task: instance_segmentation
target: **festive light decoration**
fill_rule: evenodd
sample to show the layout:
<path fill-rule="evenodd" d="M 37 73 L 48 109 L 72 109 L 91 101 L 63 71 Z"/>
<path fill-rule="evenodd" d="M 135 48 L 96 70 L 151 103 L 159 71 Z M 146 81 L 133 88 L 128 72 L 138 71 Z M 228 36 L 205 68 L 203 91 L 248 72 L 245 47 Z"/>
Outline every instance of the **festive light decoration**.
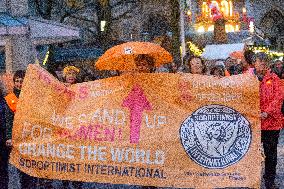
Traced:
<path fill-rule="evenodd" d="M 284 53 L 283 52 L 279 52 L 271 50 L 267 47 L 261 46 L 263 47 L 259 47 L 253 46 L 255 47 L 249 47 L 249 50 L 251 50 L 256 53 L 262 52 L 268 55 L 272 58 L 276 58 L 283 57 L 284 55 Z"/>
<path fill-rule="evenodd" d="M 238 13 L 234 13 L 233 10 L 233 5 L 232 1 L 224 0 L 217 0 L 213 1 L 203 1 L 201 9 L 202 9 L 202 11 L 201 15 L 197 16 L 197 21 L 195 27 L 198 32 L 214 31 L 214 23 L 217 19 L 221 19 L 221 18 L 226 20 L 226 24 L 225 29 L 226 27 L 226 32 L 235 32 L 239 31 L 240 27 L 240 18 Z"/>
<path fill-rule="evenodd" d="M 48 50 L 43 61 L 43 65 L 46 65 L 47 62 L 49 57 L 50 51 Z"/>
<path fill-rule="evenodd" d="M 188 45 L 190 50 L 193 54 L 195 56 L 196 56 L 200 57 L 204 51 L 204 49 L 202 50 L 199 49 L 195 44 L 191 42 L 187 42 Z"/>
<path fill-rule="evenodd" d="M 191 10 L 187 10 L 186 15 L 190 17 L 191 17 L 192 13 Z"/>

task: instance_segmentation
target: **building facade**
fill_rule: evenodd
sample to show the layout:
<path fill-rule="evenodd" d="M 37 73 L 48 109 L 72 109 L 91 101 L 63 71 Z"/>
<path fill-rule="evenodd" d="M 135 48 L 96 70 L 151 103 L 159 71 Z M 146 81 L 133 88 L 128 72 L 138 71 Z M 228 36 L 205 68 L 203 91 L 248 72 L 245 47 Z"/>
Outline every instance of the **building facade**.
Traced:
<path fill-rule="evenodd" d="M 246 4 L 248 12 L 254 19 L 255 17 L 255 24 L 259 29 L 262 33 L 264 37 L 269 39 L 276 50 L 284 52 L 284 1 L 282 0 L 246 0 Z"/>
<path fill-rule="evenodd" d="M 114 35 L 121 40 L 127 41 L 132 40 L 150 40 L 157 36 L 167 34 L 171 34 L 172 30 L 171 26 L 172 8 L 170 0 L 140 1 L 132 1 L 110 0 L 111 10 L 112 21 L 111 26 Z M 218 3 L 221 7 L 221 3 L 225 8 L 227 7 L 228 14 L 231 14 L 239 19 L 238 26 L 234 25 L 233 32 L 232 29 L 228 32 L 229 43 L 241 42 L 251 36 L 250 30 L 250 21 L 252 21 L 255 33 L 264 40 L 269 40 L 273 48 L 279 50 L 283 50 L 283 45 L 284 9 L 284 0 L 273 0 L 268 1 L 264 0 L 217 0 L 212 2 Z M 200 32 L 196 26 L 203 9 L 203 4 L 207 2 L 206 0 L 200 0 L 196 1 L 190 0 L 179 1 L 184 4 L 185 25 L 186 31 L 185 31 L 187 39 L 202 45 L 203 46 L 207 43 L 213 43 L 213 34 L 212 30 L 208 32 Z"/>

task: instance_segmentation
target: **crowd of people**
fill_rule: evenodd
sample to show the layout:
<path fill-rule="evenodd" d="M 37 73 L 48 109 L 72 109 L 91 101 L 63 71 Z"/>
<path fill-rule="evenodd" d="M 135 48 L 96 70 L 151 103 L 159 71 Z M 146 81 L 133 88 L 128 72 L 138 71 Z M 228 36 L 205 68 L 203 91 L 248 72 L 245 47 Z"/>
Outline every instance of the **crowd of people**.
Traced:
<path fill-rule="evenodd" d="M 266 189 L 273 189 L 277 188 L 275 184 L 277 157 L 277 147 L 280 131 L 284 126 L 284 121 L 283 117 L 284 111 L 284 105 L 283 100 L 284 92 L 282 79 L 284 79 L 284 64 L 282 60 L 271 61 L 265 53 L 255 53 L 248 50 L 243 52 L 238 52 L 232 53 L 230 57 L 225 60 L 204 61 L 202 58 L 193 56 L 185 59 L 184 65 L 178 68 L 171 64 L 158 68 L 154 68 L 154 59 L 147 55 L 138 55 L 135 60 L 136 68 L 133 72 L 140 73 L 168 72 L 179 73 L 186 73 L 206 75 L 215 75 L 216 79 L 227 76 L 247 73 L 253 75 L 259 80 L 261 119 L 261 136 L 265 157 L 265 167 L 264 178 Z M 10 152 L 13 147 L 13 142 L 11 137 L 14 115 L 16 111 L 17 100 L 18 100 L 25 74 L 26 73 L 21 70 L 15 72 L 13 79 L 14 85 L 14 91 L 5 96 L 3 90 L 0 91 L 0 120 L 1 124 L 0 131 L 0 157 L 0 188 L 6 189 L 11 179 L 18 179 L 9 174 L 8 168 L 19 172 L 21 185 L 22 188 L 35 188 L 35 182 L 43 185 L 48 184 L 47 188 L 52 188 L 51 181 L 43 179 L 39 182 L 34 178 L 19 171 L 11 165 L 8 162 Z M 82 70 L 75 66 L 69 65 L 65 67 L 61 65 L 55 73 L 57 77 L 68 86 L 81 82 L 113 76 L 126 74 L 129 72 L 110 72 L 102 76 L 88 75 L 88 71 L 84 71 L 86 75 L 82 75 Z M 67 188 L 81 188 L 83 183 L 79 182 L 75 182 L 63 181 L 62 187 Z"/>

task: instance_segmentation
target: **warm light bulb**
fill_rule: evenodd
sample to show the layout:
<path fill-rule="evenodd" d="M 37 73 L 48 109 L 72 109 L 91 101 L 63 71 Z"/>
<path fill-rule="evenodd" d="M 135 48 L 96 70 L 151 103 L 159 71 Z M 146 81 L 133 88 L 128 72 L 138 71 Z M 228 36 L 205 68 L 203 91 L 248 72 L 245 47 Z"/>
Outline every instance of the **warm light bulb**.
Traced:
<path fill-rule="evenodd" d="M 212 25 L 208 27 L 208 31 L 211 32 L 215 31 L 214 30 L 214 25 Z"/>
<path fill-rule="evenodd" d="M 242 10 L 242 11 L 245 15 L 246 12 L 246 10 L 245 6 Z"/>
<path fill-rule="evenodd" d="M 235 31 L 239 31 L 240 29 L 238 23 L 235 28 Z"/>
<path fill-rule="evenodd" d="M 192 13 L 191 10 L 188 10 L 186 14 L 189 16 L 191 16 Z"/>
<path fill-rule="evenodd" d="M 226 33 L 232 32 L 236 32 L 235 31 L 234 27 L 230 24 L 225 24 L 225 29 Z"/>
<path fill-rule="evenodd" d="M 205 28 L 203 26 L 199 26 L 201 27 L 198 27 L 197 31 L 200 33 L 201 33 L 205 32 Z"/>

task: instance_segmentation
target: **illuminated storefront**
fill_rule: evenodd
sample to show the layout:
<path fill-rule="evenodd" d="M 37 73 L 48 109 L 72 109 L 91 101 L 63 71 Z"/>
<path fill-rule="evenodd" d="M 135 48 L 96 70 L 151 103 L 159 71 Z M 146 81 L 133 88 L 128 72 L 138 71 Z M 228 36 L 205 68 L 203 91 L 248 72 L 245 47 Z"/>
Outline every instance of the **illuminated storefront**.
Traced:
<path fill-rule="evenodd" d="M 240 18 L 239 13 L 234 11 L 233 2 L 230 0 L 216 0 L 214 1 L 202 1 L 201 8 L 201 14 L 197 16 L 195 27 L 196 31 L 200 33 L 206 32 L 210 32 L 214 31 L 214 21 L 213 16 L 214 18 L 214 11 L 220 13 L 225 20 L 226 21 L 225 28 L 226 32 L 236 32 L 240 31 Z M 242 11 L 246 11 L 245 9 Z"/>

